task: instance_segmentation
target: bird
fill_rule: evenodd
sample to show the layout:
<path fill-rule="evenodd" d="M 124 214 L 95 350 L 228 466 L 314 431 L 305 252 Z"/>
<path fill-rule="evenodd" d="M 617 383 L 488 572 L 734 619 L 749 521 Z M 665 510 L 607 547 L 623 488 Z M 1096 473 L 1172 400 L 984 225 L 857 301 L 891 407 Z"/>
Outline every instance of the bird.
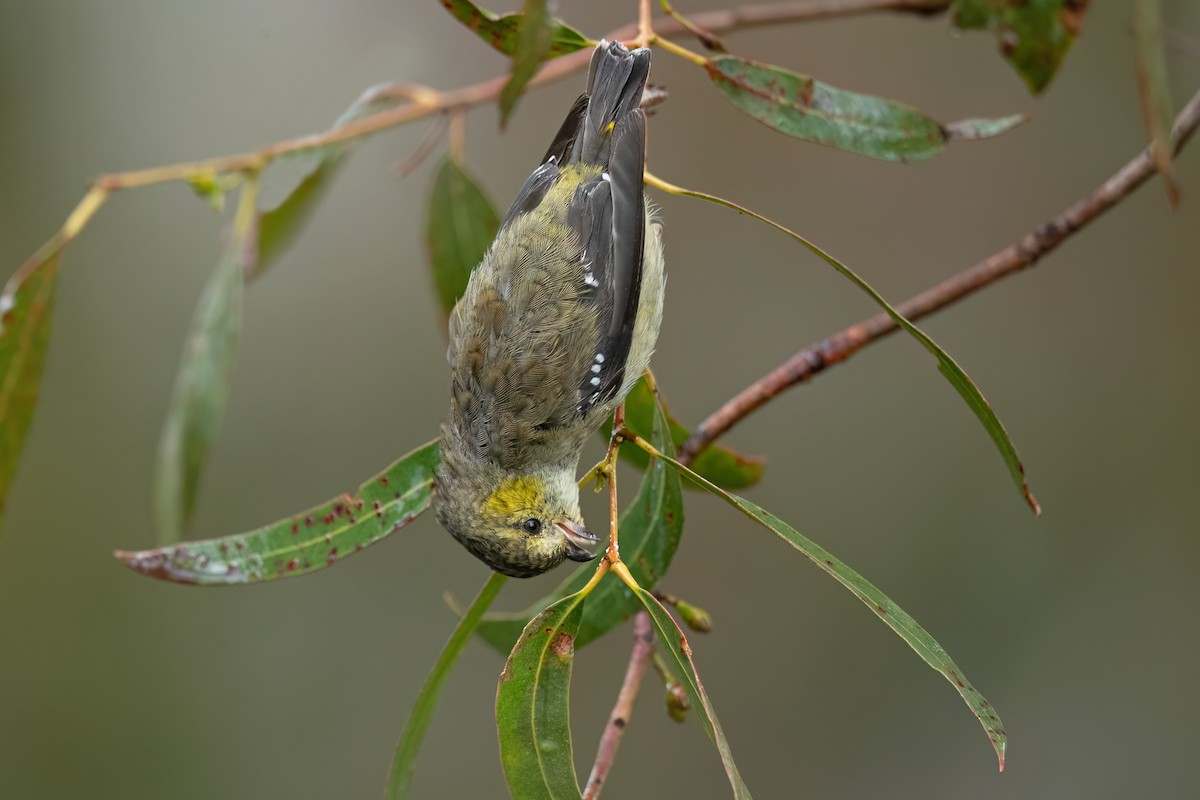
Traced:
<path fill-rule="evenodd" d="M 601 40 L 593 53 L 585 92 L 575 101 L 539 165 L 530 174 L 503 219 L 496 236 L 449 317 L 450 408 L 441 428 L 439 469 L 435 478 L 434 511 L 441 525 L 465 548 L 497 572 L 522 579 L 542 574 L 565 561 L 587 562 L 599 554 L 601 542 L 582 522 L 576 473 L 585 441 L 610 417 L 648 366 L 661 326 L 665 277 L 661 222 L 644 195 L 646 115 L 640 105 L 650 68 L 650 50 Z"/>

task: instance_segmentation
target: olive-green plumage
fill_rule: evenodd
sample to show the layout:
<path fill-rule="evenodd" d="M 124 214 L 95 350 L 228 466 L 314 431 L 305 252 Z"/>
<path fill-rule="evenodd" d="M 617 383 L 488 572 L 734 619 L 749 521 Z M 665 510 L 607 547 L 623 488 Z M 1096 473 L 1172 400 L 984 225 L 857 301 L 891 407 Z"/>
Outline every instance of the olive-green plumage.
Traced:
<path fill-rule="evenodd" d="M 567 558 L 584 561 L 595 557 L 599 540 L 582 525 L 575 477 L 584 442 L 624 398 L 648 364 L 659 331 L 665 278 L 659 224 L 650 216 L 643 194 L 645 116 L 638 106 L 649 70 L 650 52 L 601 41 L 593 56 L 587 90 L 575 103 L 540 166 L 530 176 L 506 216 L 492 246 L 475 271 L 450 320 L 451 406 L 443 426 L 435 508 L 439 521 L 461 543 L 495 570 L 518 578 L 541 574 Z"/>

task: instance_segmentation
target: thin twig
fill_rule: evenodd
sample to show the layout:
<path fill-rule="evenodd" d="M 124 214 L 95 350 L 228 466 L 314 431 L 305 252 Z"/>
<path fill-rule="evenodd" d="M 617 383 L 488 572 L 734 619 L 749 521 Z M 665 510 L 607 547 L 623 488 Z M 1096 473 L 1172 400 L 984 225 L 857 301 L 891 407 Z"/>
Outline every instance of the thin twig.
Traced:
<path fill-rule="evenodd" d="M 596 800 L 599 796 L 606 778 L 613 764 L 626 726 L 631 717 L 636 699 L 654 649 L 654 635 L 647 612 L 641 610 L 635 617 L 633 629 L 633 644 L 628 667 L 614 707 L 601 739 L 596 758 L 583 795 L 583 800 Z"/>
<path fill-rule="evenodd" d="M 100 175 L 93 184 L 109 190 L 137 187 L 165 181 L 183 179 L 202 171 L 226 172 L 261 168 L 279 156 L 347 141 L 411 122 L 434 113 L 467 109 L 496 99 L 509 77 L 504 75 L 454 90 L 441 91 L 419 86 L 404 86 L 405 105 L 359 118 L 325 132 L 281 141 L 254 151 L 198 161 L 128 172 Z M 715 33 L 794 22 L 800 22 L 881 11 L 911 11 L 936 12 L 947 8 L 950 0 L 808 0 L 804 2 L 787 2 L 705 12 L 691 18 L 695 24 Z M 530 82 L 530 86 L 542 86 L 562 79 L 584 68 L 590 62 L 591 52 L 585 49 L 548 61 Z M 651 29 L 659 36 L 677 35 L 688 32 L 681 23 L 668 17 L 653 19 Z M 639 35 L 639 24 L 630 24 L 609 33 L 605 38 L 612 40 L 633 40 Z"/>
<path fill-rule="evenodd" d="M 1029 232 L 1019 240 L 966 270 L 897 305 L 896 310 L 913 322 L 964 298 L 1002 278 L 1032 266 L 1070 237 L 1117 204 L 1148 180 L 1156 171 L 1151 147 L 1147 147 L 1095 190 L 1046 223 Z M 897 324 L 886 314 L 881 313 L 842 330 L 819 342 L 807 346 L 733 397 L 700 424 L 680 450 L 679 460 L 687 465 L 711 443 L 745 417 L 787 389 L 850 357 L 860 349 L 894 332 Z M 1200 94 L 1199 90 L 1178 114 L 1172 129 L 1172 143 L 1177 154 L 1200 125 Z"/>

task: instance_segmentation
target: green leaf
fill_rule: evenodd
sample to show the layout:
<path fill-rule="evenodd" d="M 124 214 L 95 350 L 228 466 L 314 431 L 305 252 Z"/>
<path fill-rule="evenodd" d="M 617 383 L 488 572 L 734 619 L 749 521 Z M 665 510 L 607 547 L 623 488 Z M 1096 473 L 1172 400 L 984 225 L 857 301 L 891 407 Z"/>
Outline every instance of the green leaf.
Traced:
<path fill-rule="evenodd" d="M 769 512 L 743 498 L 723 490 L 672 459 L 672 464 L 705 489 L 718 496 L 756 522 L 772 531 L 848 589 L 906 642 L 927 663 L 949 681 L 981 723 L 998 756 L 1000 771 L 1004 769 L 1007 735 L 995 709 L 968 681 L 964 674 L 938 642 L 907 613 L 858 573 L 824 549 Z"/>
<path fill-rule="evenodd" d="M 442 0 L 442 4 L 452 15 L 480 37 L 484 41 L 503 54 L 512 57 L 516 52 L 522 14 L 514 13 L 499 15 L 481 8 L 468 0 Z M 553 58 L 591 46 L 591 42 L 578 30 L 555 18 L 550 18 L 551 42 L 546 58 Z"/>
<path fill-rule="evenodd" d="M 671 659 L 694 708 L 700 709 L 696 716 L 710 739 L 716 745 L 734 793 L 734 797 L 749 800 L 751 795 L 739 773 L 724 733 L 698 674 L 686 636 L 666 610 L 652 594 L 643 588 L 637 591 L 637 597 L 648 613 L 658 636 L 661 646 Z"/>
<path fill-rule="evenodd" d="M 877 159 L 905 162 L 929 158 L 939 153 L 951 138 L 983 138 L 1001 133 L 1021 121 L 1023 117 L 1009 117 L 999 120 L 966 120 L 943 127 L 939 122 L 910 106 L 883 98 L 846 91 L 776 66 L 761 64 L 726 54 L 708 58 L 706 69 L 712 81 L 737 108 L 755 119 L 784 134 Z M 972 131 L 972 136 L 954 137 L 954 130 Z"/>
<path fill-rule="evenodd" d="M 1032 94 L 1039 94 L 1049 84 L 1079 32 L 1089 4 L 1087 0 L 955 0 L 952 10 L 953 24 L 960 29 L 988 29 L 993 31 L 998 39 L 1000 51 L 1024 81 Z"/>
<path fill-rule="evenodd" d="M 426 225 L 426 236 L 434 284 L 443 315 L 448 316 L 465 290 L 472 271 L 479 264 L 499 229 L 499 216 L 490 200 L 471 175 L 451 157 L 446 157 L 437 171 L 428 206 Z"/>
<path fill-rule="evenodd" d="M 0 516 L 4 509 L 8 490 L 15 476 L 23 444 L 34 414 L 47 349 L 51 332 L 53 303 L 64 241 L 60 237 L 52 241 L 48 247 L 25 263 L 7 283 L 0 295 Z"/>
<path fill-rule="evenodd" d="M 694 470 L 718 485 L 729 490 L 742 490 L 750 487 L 761 481 L 766 461 L 765 456 L 747 456 L 714 444 L 705 449 L 691 465 Z M 643 378 L 639 380 L 625 400 L 625 426 L 645 438 L 650 438 L 653 421 L 655 400 L 653 393 Z M 663 401 L 663 408 L 669 424 L 674 445 L 681 446 L 691 435 L 690 431 L 676 420 Z M 650 459 L 643 450 L 632 447 L 622 447 L 620 455 L 628 462 L 644 470 Z M 611 425 L 600 431 L 607 438 Z"/>
<path fill-rule="evenodd" d="M 261 213 L 259 220 L 257 256 L 248 275 L 249 279 L 258 278 L 291 245 L 308 220 L 339 169 L 357 144 L 357 140 L 347 140 L 298 153 L 302 157 L 313 159 L 307 171 L 296 186 L 274 207 Z M 364 93 L 334 123 L 334 129 L 368 115 L 397 105 L 397 96 L 381 88 L 373 88 Z"/>
<path fill-rule="evenodd" d="M 246 533 L 136 552 L 118 551 L 113 555 L 132 569 L 148 576 L 179 583 L 211 585 L 231 585 L 273 580 L 307 573 L 328 567 L 403 528 L 429 507 L 438 463 L 438 443 L 430 442 L 400 458 L 385 470 L 362 484 L 353 495 L 345 494 L 329 502 Z"/>
<path fill-rule="evenodd" d="M 500 93 L 499 102 L 502 128 L 506 125 L 527 85 L 549 53 L 552 42 L 552 20 L 548 11 L 548 0 L 524 0 L 522 16 L 518 27 L 516 44 L 510 76 Z"/>
<path fill-rule="evenodd" d="M 500 573 L 493 572 L 455 628 L 421 689 L 397 747 L 393 760 L 385 793 L 386 800 L 400 800 L 406 796 L 413 774 L 415 761 L 436 709 L 443 686 L 482 615 L 508 579 Z"/>
<path fill-rule="evenodd" d="M 180 541 L 194 509 L 200 477 L 211 446 L 219 429 L 227 398 L 241 325 L 244 283 L 243 260 L 245 240 L 235 234 L 211 275 L 198 303 L 185 344 L 159 444 L 154 483 L 154 522 L 156 538 L 162 545 Z"/>
<path fill-rule="evenodd" d="M 511 796 L 523 800 L 581 798 L 573 760 L 569 718 L 569 690 L 576 636 L 583 616 L 584 595 L 576 594 L 556 602 L 529 622 L 512 651 L 501 675 L 497 690 L 496 713 L 502 766 Z"/>
<path fill-rule="evenodd" d="M 647 469 L 636 497 L 619 519 L 621 555 L 640 585 L 653 587 L 665 574 L 678 547 L 683 527 L 683 505 L 679 477 L 658 460 Z M 637 612 L 640 603 L 615 575 L 605 575 L 590 595 L 576 644 L 582 646 L 599 638 Z M 542 599 L 524 611 L 510 614 L 487 614 L 477 629 L 477 634 L 503 654 L 509 651 L 529 619 L 552 602 L 578 592 L 591 578 L 595 570 L 595 564 L 584 564 L 579 567 L 548 597 Z M 660 411 L 652 420 L 650 438 L 662 452 L 673 453 L 674 449 L 666 435 L 667 425 L 664 414 Z"/>
<path fill-rule="evenodd" d="M 936 358 L 939 371 L 956 390 L 982 424 L 1008 467 L 1012 480 L 1034 513 L 1040 515 L 1041 508 L 1025 481 L 1023 465 L 1006 430 L 991 406 L 974 383 L 959 366 L 938 344 L 895 309 L 862 278 L 827 252 L 794 231 L 758 213 L 720 197 L 671 185 L 654 178 L 652 184 L 674 194 L 708 201 L 734 210 L 754 218 L 791 237 L 847 278 L 882 308 L 897 325 L 917 341 Z"/>
<path fill-rule="evenodd" d="M 1146 127 L 1151 139 L 1156 169 L 1162 177 L 1172 209 L 1180 203 L 1180 192 L 1173 176 L 1171 132 L 1174 112 L 1167 69 L 1160 0 L 1137 0 L 1135 6 L 1134 27 L 1137 49 L 1137 70 L 1139 90 Z"/>

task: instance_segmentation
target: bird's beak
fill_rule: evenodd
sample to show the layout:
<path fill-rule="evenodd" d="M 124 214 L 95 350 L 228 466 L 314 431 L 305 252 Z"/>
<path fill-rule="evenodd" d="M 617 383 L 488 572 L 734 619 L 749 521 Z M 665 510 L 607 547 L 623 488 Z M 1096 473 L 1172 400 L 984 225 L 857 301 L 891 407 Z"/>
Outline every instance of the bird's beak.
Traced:
<path fill-rule="evenodd" d="M 566 537 L 567 543 L 566 557 L 574 561 L 583 562 L 592 560 L 599 554 L 600 546 L 600 541 L 598 537 L 579 524 L 568 520 L 555 523 Z"/>

